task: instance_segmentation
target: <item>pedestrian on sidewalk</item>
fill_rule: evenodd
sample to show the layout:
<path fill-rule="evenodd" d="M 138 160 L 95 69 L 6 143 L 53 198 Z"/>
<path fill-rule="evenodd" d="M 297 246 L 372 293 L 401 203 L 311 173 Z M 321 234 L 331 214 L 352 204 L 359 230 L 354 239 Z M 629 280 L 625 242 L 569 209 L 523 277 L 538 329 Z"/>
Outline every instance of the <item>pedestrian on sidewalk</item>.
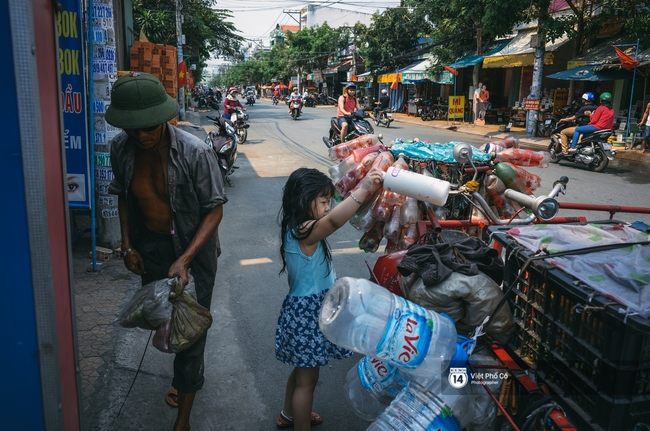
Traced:
<path fill-rule="evenodd" d="M 106 122 L 124 130 L 110 142 L 111 164 L 114 176 L 108 192 L 118 196 L 118 209 L 121 231 L 121 248 L 126 268 L 141 276 L 142 285 L 158 280 L 178 276 L 187 284 L 189 268 L 194 278 L 198 303 L 209 310 L 220 251 L 217 229 L 223 216 L 222 205 L 227 202 L 222 178 L 215 153 L 198 138 L 171 125 L 168 121 L 177 116 L 179 111 L 177 102 L 168 95 L 159 80 L 150 74 L 135 72 L 118 78 L 111 89 L 111 104 L 106 113 Z M 175 355 L 172 388 L 167 395 L 168 404 L 179 408 L 173 431 L 186 431 L 190 429 L 190 415 L 196 392 L 204 386 L 204 352 L 207 333 L 185 350 Z"/>
<path fill-rule="evenodd" d="M 482 82 L 479 82 L 478 85 L 474 91 L 473 96 L 474 118 L 475 123 L 478 118 L 479 120 L 479 114 L 481 109 L 480 100 L 480 92 L 483 86 Z"/>
<path fill-rule="evenodd" d="M 479 118 L 484 121 L 485 119 L 485 115 L 486 111 L 488 108 L 488 103 L 490 95 L 488 89 L 487 91 L 486 85 L 483 84 L 479 93 L 479 99 L 481 110 L 480 108 L 479 114 Z"/>
<path fill-rule="evenodd" d="M 283 190 L 282 206 L 280 214 L 281 226 L 281 243 L 280 252 L 283 264 L 280 274 L 287 271 L 290 290 L 282 305 L 276 330 L 275 349 L 277 359 L 294 367 L 287 381 L 283 408 L 275 422 L 278 428 L 293 428 L 299 431 L 309 430 L 311 426 L 320 424 L 323 420 L 321 416 L 312 412 L 314 390 L 318 382 L 320 367 L 328 365 L 331 358 L 342 359 L 352 356 L 352 352 L 329 342 L 319 329 L 319 313 L 326 294 L 336 279 L 329 246 L 326 239 L 347 222 L 381 184 L 384 172 L 376 168 L 371 169 L 361 182 L 361 187 L 330 211 L 330 201 L 335 192 L 332 182 L 326 175 L 316 169 L 300 168 L 291 174 Z"/>
<path fill-rule="evenodd" d="M 640 153 L 645 153 L 647 149 L 648 140 L 650 137 L 650 101 L 646 107 L 645 111 L 639 124 L 644 125 L 645 127 L 641 145 Z"/>

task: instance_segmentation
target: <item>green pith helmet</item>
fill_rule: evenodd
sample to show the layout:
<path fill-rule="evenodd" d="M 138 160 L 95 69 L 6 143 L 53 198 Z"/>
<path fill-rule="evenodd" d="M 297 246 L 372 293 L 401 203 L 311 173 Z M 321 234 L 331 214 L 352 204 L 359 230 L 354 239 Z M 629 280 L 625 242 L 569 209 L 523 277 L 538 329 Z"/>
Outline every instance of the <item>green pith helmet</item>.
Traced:
<path fill-rule="evenodd" d="M 607 92 L 603 92 L 600 96 L 600 100 L 603 101 L 607 101 L 611 102 L 612 98 L 612 97 L 611 93 Z"/>
<path fill-rule="evenodd" d="M 179 109 L 177 101 L 170 97 L 161 83 L 157 78 L 150 74 L 142 72 L 133 72 L 119 78 L 113 85 L 111 92 L 111 102 L 105 114 L 106 121 L 113 126 L 124 129 L 138 129 L 152 127 L 166 122 L 178 115 Z"/>

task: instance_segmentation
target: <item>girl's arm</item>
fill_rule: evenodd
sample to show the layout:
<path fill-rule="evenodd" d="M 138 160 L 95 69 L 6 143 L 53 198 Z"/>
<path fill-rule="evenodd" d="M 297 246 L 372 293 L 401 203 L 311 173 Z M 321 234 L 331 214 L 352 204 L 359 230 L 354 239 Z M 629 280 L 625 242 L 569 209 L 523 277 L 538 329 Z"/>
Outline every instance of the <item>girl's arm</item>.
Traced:
<path fill-rule="evenodd" d="M 300 240 L 302 246 L 315 248 L 319 242 L 329 236 L 345 224 L 355 213 L 366 199 L 370 197 L 375 190 L 383 183 L 383 171 L 377 168 L 372 168 L 362 181 L 360 188 L 340 203 L 326 215 L 318 220 L 307 222 L 302 228 L 303 231 L 307 229 L 314 223 L 316 224 L 308 237 Z"/>

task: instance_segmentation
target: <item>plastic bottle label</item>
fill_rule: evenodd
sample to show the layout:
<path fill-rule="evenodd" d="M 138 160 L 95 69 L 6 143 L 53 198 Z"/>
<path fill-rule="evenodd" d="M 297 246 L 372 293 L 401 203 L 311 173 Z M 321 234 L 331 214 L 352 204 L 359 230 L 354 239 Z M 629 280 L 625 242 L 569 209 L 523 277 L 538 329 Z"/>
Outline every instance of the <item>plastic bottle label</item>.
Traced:
<path fill-rule="evenodd" d="M 424 360 L 429 350 L 432 337 L 433 323 L 424 308 L 402 298 L 396 297 L 398 303 L 390 318 L 385 331 L 377 347 L 377 357 L 381 358 L 407 369 L 417 368 Z"/>
<path fill-rule="evenodd" d="M 411 431 L 415 429 L 422 430 L 429 430 L 428 426 L 436 420 L 440 413 L 439 407 L 433 403 L 426 404 L 418 397 L 408 391 L 400 395 L 399 402 L 395 401 L 386 412 L 385 417 L 387 421 L 394 429 L 399 430 Z"/>
<path fill-rule="evenodd" d="M 384 363 L 379 359 L 366 356 L 357 365 L 360 382 L 364 388 L 370 392 L 381 392 L 390 385 L 397 379 L 397 368 Z"/>

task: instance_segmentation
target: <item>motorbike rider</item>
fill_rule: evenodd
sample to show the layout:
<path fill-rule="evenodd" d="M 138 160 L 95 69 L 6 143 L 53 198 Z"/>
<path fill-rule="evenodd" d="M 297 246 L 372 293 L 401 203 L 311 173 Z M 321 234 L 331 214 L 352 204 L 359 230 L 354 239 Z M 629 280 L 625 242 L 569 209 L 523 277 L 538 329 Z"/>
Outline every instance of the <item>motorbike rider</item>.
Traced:
<path fill-rule="evenodd" d="M 355 111 L 362 109 L 356 97 L 356 84 L 349 82 L 345 88 L 344 94 L 339 97 L 337 111 L 337 120 L 341 129 L 341 143 L 345 142 L 345 137 L 347 133 L 349 125 L 352 121 L 352 117 Z"/>
<path fill-rule="evenodd" d="M 297 89 L 298 88 L 294 88 L 293 91 L 290 96 L 289 109 L 288 114 L 291 114 L 292 109 L 292 105 L 294 101 L 298 101 L 300 104 L 300 114 L 302 114 L 303 100 L 302 96 L 300 94 Z"/>
<path fill-rule="evenodd" d="M 278 89 L 276 88 L 273 93 L 273 98 L 277 99 L 275 100 L 279 99 L 280 95 L 280 93 Z"/>
<path fill-rule="evenodd" d="M 569 153 L 577 151 L 577 145 L 579 138 L 582 134 L 588 133 L 600 130 L 612 129 L 614 122 L 614 111 L 611 105 L 612 95 L 608 92 L 603 92 L 600 96 L 600 106 L 591 114 L 590 121 L 588 125 L 576 127 L 573 136 L 571 148 L 569 149 Z"/>
<path fill-rule="evenodd" d="M 597 105 L 595 103 L 595 95 L 591 92 L 585 92 L 581 98 L 583 105 L 574 115 L 559 120 L 558 124 L 561 123 L 576 121 L 576 127 L 574 127 L 569 127 L 560 131 L 560 139 L 562 147 L 562 154 L 568 154 L 569 140 L 573 135 L 577 126 L 588 125 L 591 114 L 597 109 Z"/>
<path fill-rule="evenodd" d="M 237 97 L 237 89 L 234 87 L 229 90 L 229 94 L 227 96 L 224 101 L 224 112 L 222 115 L 223 118 L 230 120 L 232 114 L 236 112 L 236 108 L 239 107 L 245 111 L 246 109 L 239 101 Z"/>
<path fill-rule="evenodd" d="M 387 93 L 388 93 L 386 89 L 382 89 L 381 91 L 381 95 L 378 102 L 375 102 L 375 104 L 380 106 L 375 107 L 374 109 L 374 113 L 375 119 L 378 119 L 381 111 L 386 110 L 389 108 L 390 100 L 390 98 Z"/>

